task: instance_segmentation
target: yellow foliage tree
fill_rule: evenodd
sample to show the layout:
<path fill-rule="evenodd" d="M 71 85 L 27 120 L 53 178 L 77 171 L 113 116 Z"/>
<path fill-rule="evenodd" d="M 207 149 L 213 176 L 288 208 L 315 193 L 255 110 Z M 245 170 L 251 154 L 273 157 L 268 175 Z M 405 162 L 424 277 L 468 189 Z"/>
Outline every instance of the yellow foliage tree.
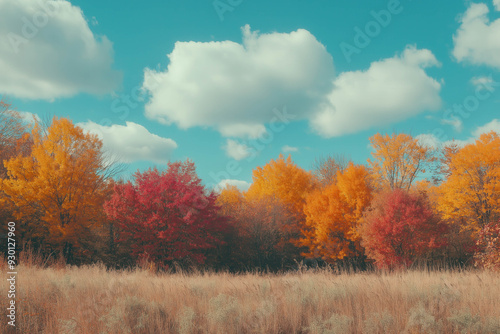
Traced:
<path fill-rule="evenodd" d="M 438 208 L 444 219 L 463 223 L 463 228 L 476 232 L 490 223 L 498 221 L 500 217 L 500 137 L 498 133 L 492 132 L 481 135 L 474 143 L 469 144 L 458 150 L 448 151 L 445 169 L 449 177 L 439 186 Z"/>
<path fill-rule="evenodd" d="M 372 152 L 373 160 L 368 159 L 368 161 L 373 173 L 374 179 L 379 188 L 384 189 L 388 188 L 410 190 L 413 183 L 420 173 L 425 173 L 427 165 L 435 160 L 430 149 L 420 144 L 416 139 L 409 135 L 405 134 L 397 134 L 387 135 L 376 134 L 369 139 L 374 152 Z"/>
<path fill-rule="evenodd" d="M 3 162 L 17 155 L 28 155 L 31 147 L 31 143 L 28 131 L 28 127 L 19 113 L 11 108 L 11 105 L 3 100 L 0 100 L 0 180 L 7 178 L 7 171 L 4 166 Z M 13 204 L 7 201 L 5 193 L 0 188 L 0 221 L 6 222 L 14 220 L 13 213 Z M 5 223 L 0 225 L 0 234 L 7 235 L 7 224 Z M 2 243 L 0 250 L 6 251 L 7 243 Z"/>
<path fill-rule="evenodd" d="M 253 172 L 253 182 L 249 189 L 245 195 L 248 200 L 253 201 L 267 202 L 271 205 L 277 200 L 285 205 L 290 211 L 295 218 L 295 222 L 283 228 L 288 229 L 287 233 L 294 236 L 291 239 L 295 244 L 300 236 L 304 219 L 304 214 L 303 210 L 307 194 L 315 188 L 315 180 L 312 174 L 294 164 L 289 155 L 286 159 L 280 154 L 279 158 L 271 161 L 263 167 L 257 167 Z"/>
<path fill-rule="evenodd" d="M 222 189 L 217 199 L 217 204 L 222 208 L 220 213 L 224 216 L 231 216 L 235 214 L 240 208 L 243 202 L 244 198 L 242 193 L 236 186 L 232 185 L 228 185 Z"/>
<path fill-rule="evenodd" d="M 309 233 L 303 241 L 309 249 L 308 257 L 320 257 L 329 263 L 349 257 L 356 259 L 362 259 L 364 252 L 360 242 L 360 236 L 358 232 L 358 225 L 365 209 L 370 204 L 372 197 L 372 190 L 369 179 L 369 173 L 366 167 L 350 163 L 343 172 L 337 171 L 336 182 L 322 189 L 317 190 L 308 196 L 305 208 L 306 222 Z"/>
<path fill-rule="evenodd" d="M 73 125 L 68 119 L 60 119 L 54 118 L 51 125 L 45 130 L 37 123 L 32 130 L 33 144 L 31 156 L 17 156 L 4 163 L 10 177 L 2 181 L 0 188 L 7 195 L 6 199 L 15 205 L 15 216 L 21 222 L 33 224 L 33 233 L 46 234 L 45 240 L 55 248 L 62 249 L 68 261 L 72 262 L 73 248 L 79 246 L 82 239 L 89 235 L 90 228 L 103 220 L 102 204 L 110 190 L 108 181 L 115 170 L 107 163 L 102 151 L 102 144 L 96 135 L 84 133 L 82 129 Z"/>

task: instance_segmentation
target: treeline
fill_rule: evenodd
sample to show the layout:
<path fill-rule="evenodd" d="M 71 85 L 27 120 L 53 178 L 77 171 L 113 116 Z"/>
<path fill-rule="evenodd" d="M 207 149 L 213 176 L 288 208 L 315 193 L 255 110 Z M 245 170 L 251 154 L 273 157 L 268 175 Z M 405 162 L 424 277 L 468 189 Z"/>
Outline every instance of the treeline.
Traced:
<path fill-rule="evenodd" d="M 207 189 L 197 175 L 192 161 L 170 163 L 165 170 L 152 169 L 134 174 L 132 181 L 115 180 L 120 169 L 102 149 L 102 143 L 96 135 L 86 133 L 67 119 L 55 118 L 46 126 L 35 120 L 33 126 L 28 124 L 4 102 L 0 102 L 0 205 L 1 233 L 5 238 L 8 221 L 15 221 L 17 244 L 21 253 L 27 247 L 45 257 L 61 255 L 68 264 L 102 262 L 114 269 L 146 264 L 161 269 L 192 266 L 233 271 L 256 270 L 287 270 L 302 262 L 320 265 L 327 264 L 363 269 L 373 267 L 392 268 L 420 263 L 448 265 L 471 265 L 500 269 L 500 135 L 494 132 L 483 134 L 473 143 L 460 147 L 455 144 L 433 150 L 407 134 L 376 135 L 369 139 L 374 152 L 366 165 L 358 165 L 343 157 L 329 157 L 316 160 L 312 171 L 306 171 L 282 156 L 253 171 L 253 181 L 248 191 L 242 192 L 233 186 L 217 191 Z"/>

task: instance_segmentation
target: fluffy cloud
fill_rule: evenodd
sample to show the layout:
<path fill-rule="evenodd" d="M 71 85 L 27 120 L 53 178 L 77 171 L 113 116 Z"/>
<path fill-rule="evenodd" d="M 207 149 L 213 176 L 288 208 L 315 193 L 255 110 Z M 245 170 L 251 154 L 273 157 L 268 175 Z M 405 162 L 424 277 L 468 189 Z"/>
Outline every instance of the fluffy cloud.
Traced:
<path fill-rule="evenodd" d="M 466 61 L 476 65 L 486 65 L 500 69 L 500 19 L 490 22 L 488 17 L 489 9 L 487 5 L 483 3 L 472 3 L 461 19 L 461 25 L 453 38 L 454 42 L 454 46 L 453 55 L 459 62 Z M 497 10 L 500 10 L 500 0 L 495 0 L 494 3 Z"/>
<path fill-rule="evenodd" d="M 283 153 L 292 152 L 297 152 L 298 150 L 298 148 L 297 147 L 293 147 L 288 145 L 284 145 L 281 150 L 282 150 Z"/>
<path fill-rule="evenodd" d="M 160 72 L 145 68 L 143 87 L 150 93 L 150 99 L 145 109 L 147 117 L 167 124 L 176 123 L 181 129 L 197 126 L 216 128 L 223 136 L 244 136 L 256 138 L 265 132 L 264 124 L 270 121 L 274 116 L 272 110 L 285 104 L 292 113 L 299 113 L 303 118 L 317 106 L 331 88 L 334 74 L 333 59 L 324 46 L 308 31 L 300 29 L 290 33 L 275 33 L 258 35 L 247 26 L 243 28 L 243 44 L 228 41 L 204 43 L 192 42 L 177 42 L 169 57 L 170 63 L 166 71 Z"/>
<path fill-rule="evenodd" d="M 312 127 L 320 134 L 325 137 L 339 136 L 364 130 L 375 126 L 394 123 L 416 115 L 426 110 L 437 110 L 441 105 L 441 99 L 439 95 L 441 84 L 426 74 L 423 68 L 440 65 L 430 50 L 419 50 L 414 47 L 407 47 L 402 54 L 386 59 L 372 63 L 368 70 L 364 71 L 345 72 L 339 75 L 334 83 L 335 87 L 328 97 L 329 103 L 325 104 L 320 112 L 313 116 L 311 120 Z"/>
<path fill-rule="evenodd" d="M 217 185 L 215 190 L 219 191 L 225 188 L 229 185 L 231 185 L 235 186 L 242 191 L 244 191 L 248 190 L 251 184 L 245 181 L 232 179 L 226 179 L 221 181 L 217 184 Z"/>
<path fill-rule="evenodd" d="M 90 121 L 76 124 L 89 132 L 97 134 L 103 142 L 104 149 L 122 162 L 129 163 L 137 161 L 151 161 L 160 164 L 164 164 L 168 163 L 170 155 L 177 146 L 176 142 L 171 139 L 161 137 L 151 133 L 144 127 L 138 124 L 131 122 L 126 122 L 125 126 L 116 124 L 109 126 L 105 126 Z"/>
<path fill-rule="evenodd" d="M 243 30 L 243 45 L 229 41 L 204 43 L 190 42 L 177 42 L 169 58 L 171 62 L 165 71 L 145 69 L 143 88 L 151 95 L 145 109 L 147 117 L 166 124 L 174 123 L 183 129 L 196 126 L 216 128 L 225 137 L 246 137 L 257 138 L 266 132 L 265 124 L 270 122 L 274 116 L 272 110 L 278 106 L 286 105 L 296 120 L 309 120 L 311 128 L 324 137 L 338 136 L 363 130 L 374 126 L 396 122 L 413 116 L 426 110 L 439 109 L 441 102 L 439 95 L 441 84 L 426 74 L 425 68 L 440 65 L 430 50 L 407 47 L 401 55 L 372 63 L 367 71 L 344 72 L 335 78 L 332 57 L 313 35 L 302 29 L 289 33 L 273 33 L 260 35 L 246 26 Z"/>
<path fill-rule="evenodd" d="M 248 146 L 242 143 L 238 143 L 236 140 L 228 139 L 225 146 L 224 147 L 227 155 L 232 158 L 239 161 L 240 160 L 247 158 L 251 154 L 250 149 Z"/>
<path fill-rule="evenodd" d="M 2 0 L 0 4 L 0 60 L 0 72 L 2 76 L 0 83 L 0 93 L 6 94 L 23 98 L 51 100 L 55 98 L 72 96 L 80 92 L 95 94 L 111 93 L 121 81 L 121 74 L 111 69 L 113 61 L 113 52 L 112 43 L 104 36 L 95 36 L 90 29 L 81 9 L 64 0 Z"/>

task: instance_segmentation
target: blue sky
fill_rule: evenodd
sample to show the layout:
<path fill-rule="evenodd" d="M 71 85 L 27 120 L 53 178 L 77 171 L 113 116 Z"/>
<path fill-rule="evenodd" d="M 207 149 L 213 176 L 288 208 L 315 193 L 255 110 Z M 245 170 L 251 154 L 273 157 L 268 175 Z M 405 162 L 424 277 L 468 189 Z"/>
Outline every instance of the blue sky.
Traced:
<path fill-rule="evenodd" d="M 226 181 L 245 188 L 251 180 L 251 171 L 283 153 L 292 155 L 293 160 L 303 168 L 310 169 L 315 158 L 326 155 L 345 154 L 358 163 L 365 163 L 370 154 L 368 138 L 378 132 L 404 132 L 414 135 L 427 145 L 438 147 L 455 138 L 463 145 L 488 130 L 500 131 L 500 75 L 500 0 L 478 2 L 462 1 L 401 0 L 379 1 L 255 1 L 242 0 L 198 1 L 190 0 L 150 1 L 93 1 L 0 0 L 0 92 L 17 110 L 42 117 L 67 117 L 84 128 L 102 137 L 105 148 L 128 165 L 123 177 L 152 166 L 164 166 L 166 162 L 190 158 L 196 163 L 199 176 L 210 186 Z"/>

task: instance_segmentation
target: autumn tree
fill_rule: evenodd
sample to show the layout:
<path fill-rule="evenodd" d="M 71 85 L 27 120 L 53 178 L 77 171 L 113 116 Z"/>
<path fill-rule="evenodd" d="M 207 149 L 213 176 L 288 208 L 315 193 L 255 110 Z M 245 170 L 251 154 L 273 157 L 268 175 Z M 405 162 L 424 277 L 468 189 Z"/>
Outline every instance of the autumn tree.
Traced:
<path fill-rule="evenodd" d="M 290 211 L 294 219 L 289 221 L 286 225 L 282 226 L 284 234 L 290 236 L 290 241 L 298 246 L 304 224 L 305 218 L 303 210 L 307 194 L 313 190 L 315 186 L 314 178 L 311 173 L 304 170 L 293 163 L 290 156 L 285 159 L 281 154 L 278 159 L 272 160 L 263 167 L 257 167 L 253 172 L 253 182 L 246 194 L 247 199 L 251 201 L 259 201 L 270 206 L 277 202 L 281 202 L 286 209 Z"/>
<path fill-rule="evenodd" d="M 29 239 L 46 243 L 56 250 L 62 250 L 68 262 L 72 262 L 75 251 L 80 255 L 86 250 L 85 244 L 90 242 L 92 229 L 96 224 L 100 224 L 104 218 L 102 206 L 106 197 L 109 193 L 109 180 L 116 170 L 112 167 L 102 151 L 102 144 L 96 135 L 84 133 L 82 129 L 74 125 L 67 119 L 59 119 L 54 117 L 50 126 L 45 129 L 37 123 L 32 130 L 33 145 L 30 157 L 19 155 L 4 163 L 9 177 L 1 182 L 0 188 L 6 195 L 6 200 L 15 206 L 15 215 L 19 223 L 19 230 Z"/>
<path fill-rule="evenodd" d="M 426 168 L 435 160 L 434 156 L 429 148 L 419 143 L 418 140 L 407 134 L 392 134 L 391 136 L 387 135 L 376 134 L 369 139 L 373 150 L 372 155 L 374 160 L 368 159 L 375 181 L 379 188 L 400 189 L 409 190 L 413 183 L 420 174 L 426 172 Z"/>
<path fill-rule="evenodd" d="M 7 171 L 4 165 L 4 161 L 6 161 L 17 155 L 27 156 L 30 152 L 31 146 L 31 139 L 28 133 L 28 127 L 19 113 L 11 108 L 11 105 L 6 102 L 2 99 L 0 102 L 0 180 L 8 178 Z M 7 200 L 7 195 L 0 189 L 0 221 L 7 222 L 14 219 L 14 208 L 11 202 Z M 0 224 L 0 235 L 7 235 L 7 224 Z M 5 251 L 8 242 L 2 242 L 0 246 L 0 250 Z"/>
<path fill-rule="evenodd" d="M 349 163 L 347 167 L 342 173 L 339 169 L 335 178 L 336 182 L 326 187 L 312 192 L 307 198 L 305 207 L 306 223 L 309 232 L 303 240 L 309 251 L 306 255 L 310 257 L 320 257 L 327 262 L 333 262 L 347 258 L 355 260 L 356 264 L 361 265 L 364 259 L 364 251 L 360 243 L 360 236 L 358 232 L 358 225 L 365 209 L 370 204 L 372 197 L 372 190 L 370 184 L 368 171 L 366 167 Z"/>
<path fill-rule="evenodd" d="M 298 215 L 302 215 L 303 207 L 307 193 L 314 189 L 314 184 L 312 174 L 297 166 L 291 159 L 290 155 L 285 159 L 281 153 L 277 160 L 272 160 L 262 167 L 257 167 L 253 172 L 252 179 L 252 183 L 247 193 L 248 198 L 264 198 L 268 196 L 277 198 L 281 200 L 287 205 Z"/>
<path fill-rule="evenodd" d="M 417 193 L 410 193 L 401 189 L 387 190 L 375 197 L 371 206 L 366 212 L 360 229 L 363 240 L 362 244 L 365 248 L 369 257 L 373 259 L 379 268 L 388 268 L 411 265 L 415 261 L 433 250 L 444 246 L 446 242 L 444 235 L 448 227 L 439 220 L 433 212 L 425 196 Z"/>
<path fill-rule="evenodd" d="M 437 163 L 434 167 L 434 173 L 433 180 L 436 185 L 443 183 L 451 174 L 451 160 L 454 154 L 456 154 L 461 148 L 457 143 L 452 141 L 452 142 L 447 144 L 437 151 L 438 156 Z"/>
<path fill-rule="evenodd" d="M 214 262 L 217 267 L 227 269 L 232 271 L 237 270 L 241 270 L 244 266 L 243 258 L 248 258 L 248 247 L 242 226 L 240 217 L 244 200 L 243 194 L 236 186 L 228 184 L 223 188 L 218 190 L 219 192 L 216 203 L 219 207 L 219 214 L 227 219 L 227 229 L 224 235 L 223 243 L 219 245 L 215 252 L 216 253 Z"/>
<path fill-rule="evenodd" d="M 473 143 L 466 145 L 460 149 L 447 152 L 444 168 L 447 170 L 447 179 L 440 186 L 437 207 L 444 219 L 461 224 L 463 229 L 468 229 L 476 233 L 489 224 L 500 220 L 500 135 L 494 132 L 483 134 Z"/>
<path fill-rule="evenodd" d="M 219 215 L 219 207 L 216 203 L 217 197 L 216 193 L 207 191 L 196 174 L 194 163 L 189 161 L 169 163 L 166 171 L 159 171 L 155 169 L 134 173 L 134 181 L 116 185 L 112 197 L 105 205 L 106 212 L 110 218 L 116 220 L 123 231 L 123 239 L 132 240 L 132 252 L 134 256 L 145 258 L 158 264 L 167 266 L 174 261 L 185 263 L 193 262 L 198 263 L 203 263 L 206 257 L 204 253 L 221 242 L 221 235 L 226 227 L 225 218 Z"/>
<path fill-rule="evenodd" d="M 296 236 L 288 226 L 298 223 L 295 213 L 289 209 L 289 207 L 280 200 L 276 198 L 261 198 L 259 199 L 247 199 L 241 216 L 249 243 L 250 248 L 253 253 L 252 261 L 258 268 L 276 270 L 291 267 L 299 257 L 300 253 L 294 244 L 290 243 L 290 240 L 294 240 Z"/>
<path fill-rule="evenodd" d="M 242 206 L 244 202 L 244 195 L 236 186 L 228 184 L 224 188 L 220 190 L 220 193 L 217 199 L 217 204 L 221 207 L 220 211 L 222 215 L 226 216 L 230 216 L 235 213 L 240 211 Z"/>
<path fill-rule="evenodd" d="M 433 212 L 438 216 L 440 220 L 448 226 L 448 228 L 445 236 L 448 243 L 443 247 L 437 250 L 433 251 L 433 256 L 436 261 L 440 261 L 447 266 L 463 266 L 470 262 L 477 248 L 475 244 L 475 240 L 472 237 L 471 231 L 460 228 L 461 223 L 448 219 L 444 219 L 438 210 L 440 194 L 440 186 L 427 180 L 422 180 L 415 183 L 411 190 L 412 193 L 423 195 L 423 196 L 428 198 L 428 202 Z"/>
<path fill-rule="evenodd" d="M 229 217 L 229 222 L 234 229 L 233 239 L 228 242 L 231 251 L 229 256 L 233 262 L 236 268 L 243 269 L 259 268 L 265 270 L 278 270 L 293 265 L 295 259 L 294 255 L 298 255 L 296 249 L 289 241 L 292 236 L 286 227 L 296 221 L 293 212 L 278 199 L 270 197 L 260 198 L 249 198 L 233 186 L 229 186 L 222 190 L 218 199 L 222 212 Z"/>

